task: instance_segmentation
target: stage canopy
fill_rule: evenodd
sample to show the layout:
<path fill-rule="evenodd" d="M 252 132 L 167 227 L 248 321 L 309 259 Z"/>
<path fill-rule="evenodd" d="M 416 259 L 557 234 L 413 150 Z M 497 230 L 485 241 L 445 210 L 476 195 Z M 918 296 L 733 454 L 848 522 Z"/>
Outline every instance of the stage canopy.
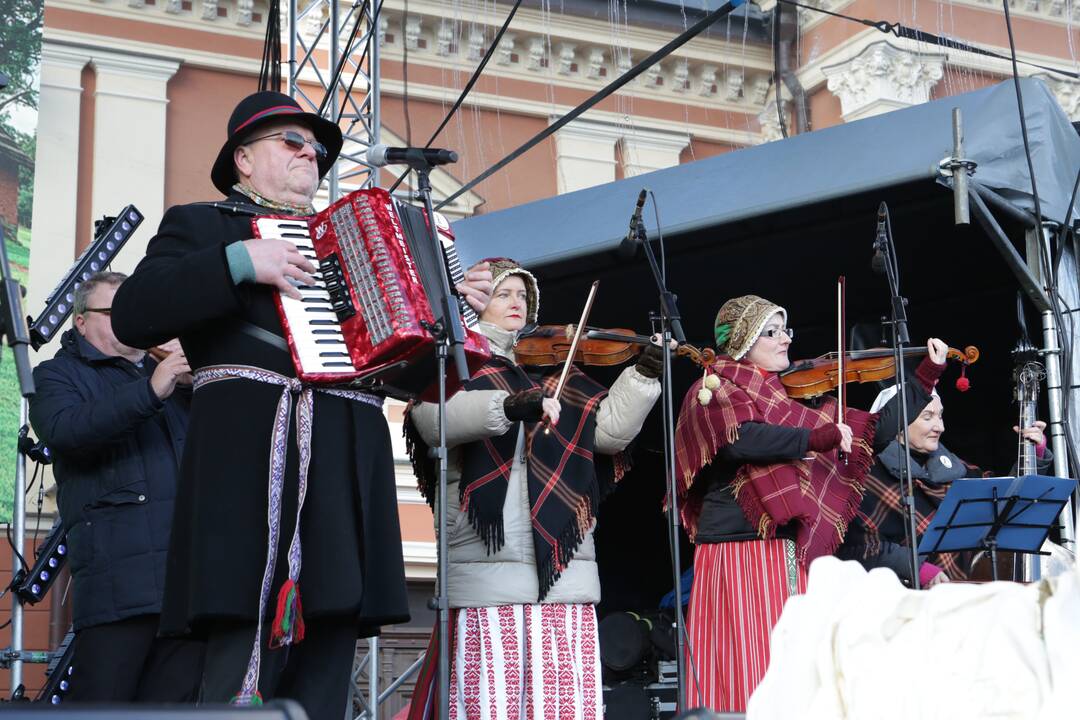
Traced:
<path fill-rule="evenodd" d="M 1005 83 L 985 89 L 485 215 L 458 221 L 453 227 L 465 262 L 489 256 L 513 256 L 536 273 L 541 283 L 540 321 L 559 324 L 577 321 L 591 281 L 601 280 L 590 324 L 647 331 L 658 302 L 654 282 L 642 255 L 628 259 L 617 252 L 639 191 L 646 186 L 655 193 L 666 249 L 668 286 L 676 293 L 689 341 L 709 345 L 714 317 L 723 300 L 746 293 L 760 294 L 786 307 L 797 334 L 791 357 L 812 357 L 833 349 L 836 317 L 835 288 L 838 275 L 848 279 L 847 314 L 854 347 L 882 344 L 881 319 L 890 312 L 886 279 L 870 271 L 877 210 L 883 200 L 889 206 L 914 345 L 924 345 L 927 337 L 941 337 L 952 347 L 977 346 L 983 355 L 967 372 L 973 388 L 965 394 L 954 389 L 958 368 L 948 370 L 940 386 L 946 413 L 944 443 L 964 458 L 994 473 L 1009 474 L 1016 452 L 1011 351 L 1018 338 L 1018 278 L 1005 257 L 1022 258 L 1033 204 L 1013 85 Z M 655 410 L 634 454 L 635 469 L 603 507 L 598 538 L 606 609 L 645 607 L 672 585 L 662 571 L 653 584 L 642 584 L 633 564 L 664 566 L 668 555 L 659 508 L 663 493 L 662 435 Z M 1042 213 L 1060 222 L 1080 163 L 1080 139 L 1043 82 L 1025 79 L 1022 86 Z M 953 220 L 953 193 L 940 176 L 938 163 L 952 154 L 952 108 L 962 108 L 966 156 L 979 163 L 973 179 L 1006 200 L 991 207 L 1005 235 L 997 238 L 977 223 L 957 227 Z M 675 378 L 676 408 L 698 369 L 680 360 Z M 1042 346 L 1040 316 L 1031 302 L 1023 303 L 1032 341 Z M 869 408 L 878 387 L 852 386 L 851 405 Z M 644 211 L 650 238 L 658 236 L 652 203 Z M 592 369 L 588 372 L 607 382 L 617 370 Z"/>
<path fill-rule="evenodd" d="M 630 211 L 642 186 L 655 193 L 665 234 L 668 238 L 703 231 L 715 232 L 718 240 L 733 236 L 726 227 L 862 194 L 889 190 L 912 183 L 933 183 L 939 176 L 939 162 L 952 154 L 952 108 L 962 109 L 966 156 L 979 163 L 974 178 L 1025 210 L 1034 211 L 1013 83 L 1009 81 L 992 87 L 730 153 L 460 221 L 453 226 L 464 260 L 499 254 L 510 255 L 536 269 L 614 250 L 624 235 Z M 1044 215 L 1048 220 L 1061 221 L 1080 160 L 1080 139 L 1044 82 L 1027 78 L 1021 81 L 1035 173 Z M 656 229 L 650 214 L 650 230 Z"/>

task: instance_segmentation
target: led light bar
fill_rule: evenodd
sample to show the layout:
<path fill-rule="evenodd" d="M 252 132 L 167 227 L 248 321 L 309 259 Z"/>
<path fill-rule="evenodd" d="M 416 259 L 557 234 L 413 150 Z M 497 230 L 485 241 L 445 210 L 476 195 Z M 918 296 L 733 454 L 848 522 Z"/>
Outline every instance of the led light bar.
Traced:
<path fill-rule="evenodd" d="M 95 222 L 95 238 L 74 263 L 68 272 L 47 298 L 44 309 L 36 319 L 28 318 L 31 345 L 36 350 L 51 340 L 70 316 L 74 300 L 74 293 L 81 283 L 95 273 L 107 268 L 117 254 L 144 219 L 140 211 L 133 205 L 129 205 L 116 217 L 106 216 L 101 220 Z"/>

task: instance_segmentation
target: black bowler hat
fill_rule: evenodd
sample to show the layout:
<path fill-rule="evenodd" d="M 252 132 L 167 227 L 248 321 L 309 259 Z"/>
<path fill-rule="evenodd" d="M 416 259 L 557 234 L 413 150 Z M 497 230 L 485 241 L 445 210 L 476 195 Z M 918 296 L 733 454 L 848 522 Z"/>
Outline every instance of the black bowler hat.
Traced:
<path fill-rule="evenodd" d="M 332 122 L 313 113 L 305 112 L 294 99 L 284 94 L 270 91 L 262 91 L 247 96 L 236 106 L 228 122 L 228 139 L 220 150 L 211 172 L 211 179 L 216 188 L 224 194 L 229 196 L 232 187 L 237 180 L 233 160 L 234 150 L 257 129 L 269 123 L 284 120 L 294 121 L 305 125 L 311 129 L 317 141 L 327 148 L 327 157 L 317 159 L 320 180 L 335 163 L 343 143 L 340 128 Z"/>

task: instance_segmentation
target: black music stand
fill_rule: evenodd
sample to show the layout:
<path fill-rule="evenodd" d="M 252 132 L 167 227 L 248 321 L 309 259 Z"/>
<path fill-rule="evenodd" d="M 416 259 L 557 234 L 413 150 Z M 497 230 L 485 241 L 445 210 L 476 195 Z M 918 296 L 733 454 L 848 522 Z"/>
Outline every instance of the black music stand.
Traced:
<path fill-rule="evenodd" d="M 1055 526 L 1064 504 L 1069 501 L 1077 481 L 1073 479 L 1033 475 L 1012 478 L 962 479 L 953 482 L 918 547 L 919 555 L 926 555 L 937 552 L 989 551 L 994 581 L 998 580 L 996 563 L 998 550 L 1029 554 L 1039 554 L 1051 528 Z"/>

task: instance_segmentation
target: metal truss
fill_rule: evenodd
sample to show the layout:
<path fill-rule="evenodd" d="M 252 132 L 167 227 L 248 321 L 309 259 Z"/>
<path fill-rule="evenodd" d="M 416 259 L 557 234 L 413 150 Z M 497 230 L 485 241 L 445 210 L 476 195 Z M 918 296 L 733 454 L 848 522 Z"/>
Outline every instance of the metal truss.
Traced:
<path fill-rule="evenodd" d="M 336 0 L 287 0 L 288 58 L 287 92 L 303 107 L 341 124 L 345 143 L 338 161 L 327 175 L 330 202 L 350 190 L 377 184 L 377 171 L 366 163 L 364 154 L 368 147 L 378 143 L 381 123 L 379 95 L 379 37 L 379 14 L 384 0 L 354 0 L 350 6 Z M 340 62 L 343 69 L 334 83 L 334 71 Z"/>

